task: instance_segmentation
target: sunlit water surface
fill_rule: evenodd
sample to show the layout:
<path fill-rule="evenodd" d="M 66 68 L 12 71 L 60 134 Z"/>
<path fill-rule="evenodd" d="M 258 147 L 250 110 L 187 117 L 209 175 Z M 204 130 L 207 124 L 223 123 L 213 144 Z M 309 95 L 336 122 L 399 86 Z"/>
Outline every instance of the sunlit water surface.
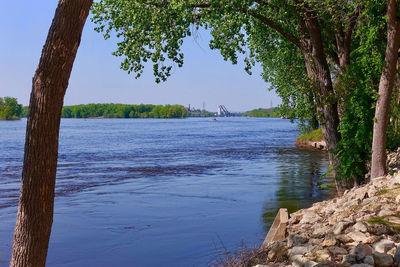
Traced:
<path fill-rule="evenodd" d="M 215 263 L 226 252 L 240 249 L 243 241 L 247 246 L 260 245 L 266 234 L 277 210 L 286 206 L 291 211 L 304 207 L 327 197 L 328 192 L 318 189 L 319 177 L 327 169 L 327 159 L 324 153 L 299 150 L 293 146 L 296 136 L 296 126 L 287 120 L 259 118 L 218 118 L 216 122 L 206 118 L 192 119 L 63 119 L 61 127 L 54 219 L 47 261 L 48 266 L 204 266 Z M 7 264 L 10 258 L 13 230 L 16 217 L 23 153 L 26 119 L 18 121 L 0 121 L 0 254 L 3 263 Z"/>

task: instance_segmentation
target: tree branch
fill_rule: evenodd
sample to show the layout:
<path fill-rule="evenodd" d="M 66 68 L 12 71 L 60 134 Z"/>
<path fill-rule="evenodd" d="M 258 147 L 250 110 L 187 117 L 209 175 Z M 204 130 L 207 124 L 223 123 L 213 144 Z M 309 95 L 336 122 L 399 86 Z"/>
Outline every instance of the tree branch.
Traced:
<path fill-rule="evenodd" d="M 280 25 L 268 18 L 258 13 L 251 9 L 245 8 L 241 8 L 239 11 L 243 13 L 248 14 L 257 19 L 264 24 L 275 30 L 288 40 L 298 47 L 301 48 L 301 43 L 299 39 L 294 35 L 284 30 L 284 28 Z M 194 8 L 206 8 L 211 7 L 211 3 L 209 2 L 206 2 L 202 3 L 197 3 L 192 4 L 190 5 Z M 265 1 L 261 0 L 255 0 L 256 3 L 264 5 L 268 5 Z"/>
<path fill-rule="evenodd" d="M 361 12 L 361 8 L 362 9 L 360 5 L 358 5 L 356 9 L 349 19 L 349 24 L 346 30 L 345 34 L 345 38 L 344 40 L 346 45 L 349 46 L 350 46 L 352 35 L 353 32 L 359 16 Z"/>
<path fill-rule="evenodd" d="M 294 35 L 284 30 L 283 27 L 270 19 L 258 13 L 253 10 L 245 8 L 242 8 L 242 12 L 248 14 L 257 19 L 264 24 L 268 26 L 276 31 L 299 48 L 301 48 L 301 43 L 299 39 Z"/>

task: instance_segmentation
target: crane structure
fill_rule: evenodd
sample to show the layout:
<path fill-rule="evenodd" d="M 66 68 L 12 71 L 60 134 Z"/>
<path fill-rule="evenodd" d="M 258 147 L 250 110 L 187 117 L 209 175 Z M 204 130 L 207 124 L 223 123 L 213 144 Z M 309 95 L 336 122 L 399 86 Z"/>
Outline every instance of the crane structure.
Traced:
<path fill-rule="evenodd" d="M 228 117 L 233 116 L 233 114 L 229 112 L 225 106 L 223 105 L 219 105 L 218 108 L 218 116 L 223 116 Z"/>

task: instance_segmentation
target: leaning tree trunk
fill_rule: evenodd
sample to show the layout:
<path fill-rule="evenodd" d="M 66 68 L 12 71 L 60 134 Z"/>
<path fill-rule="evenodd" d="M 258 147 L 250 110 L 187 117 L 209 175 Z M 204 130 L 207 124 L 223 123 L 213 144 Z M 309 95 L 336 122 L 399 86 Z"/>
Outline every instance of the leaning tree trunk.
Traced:
<path fill-rule="evenodd" d="M 53 218 L 54 195 L 58 150 L 58 142 L 61 111 L 63 104 L 63 100 L 74 61 L 80 42 L 82 31 L 93 0 L 60 0 L 45 43 L 37 70 L 33 79 L 26 133 L 25 150 L 18 210 L 10 266 L 45 266 L 48 246 Z"/>
<path fill-rule="evenodd" d="M 336 179 L 341 175 L 336 170 L 340 163 L 340 159 L 336 157 L 336 149 L 341 137 L 338 130 L 339 124 L 339 120 L 337 102 L 335 96 L 329 67 L 324 50 L 320 27 L 318 21 L 312 12 L 306 12 L 305 24 L 309 33 L 310 38 L 308 48 L 303 50 L 303 55 L 305 59 L 307 72 L 309 77 L 311 76 L 315 82 L 317 90 L 314 94 L 318 112 L 321 116 L 321 126 L 328 150 L 328 154 L 332 172 Z M 345 189 L 352 186 L 354 182 L 350 180 L 336 180 L 336 188 L 339 195 L 343 193 Z"/>
<path fill-rule="evenodd" d="M 388 122 L 388 117 L 392 92 L 395 79 L 395 75 L 398 56 L 398 51 L 400 43 L 400 23 L 397 14 L 397 5 L 396 0 L 389 0 L 387 12 L 387 43 L 385 59 L 385 65 L 381 77 L 379 85 L 379 94 L 376 106 L 373 133 L 371 168 L 371 179 L 386 175 L 386 133 Z"/>

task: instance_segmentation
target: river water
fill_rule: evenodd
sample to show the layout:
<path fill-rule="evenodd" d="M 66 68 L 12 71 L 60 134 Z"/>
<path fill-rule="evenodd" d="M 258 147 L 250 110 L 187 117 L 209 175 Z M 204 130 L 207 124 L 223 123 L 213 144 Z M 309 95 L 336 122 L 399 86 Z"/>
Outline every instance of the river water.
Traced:
<path fill-rule="evenodd" d="M 287 120 L 267 118 L 218 118 L 216 122 L 206 118 L 182 119 L 63 119 L 61 125 L 54 220 L 47 261 L 48 266 L 204 266 L 215 263 L 227 251 L 239 250 L 244 242 L 248 247 L 261 244 L 278 209 L 285 206 L 291 211 L 304 207 L 327 197 L 329 193 L 316 187 L 321 181 L 320 176 L 327 170 L 327 158 L 324 153 L 299 150 L 293 146 L 296 136 L 296 126 Z M 0 121 L 0 254 L 0 258 L 6 265 L 10 258 L 13 229 L 15 223 L 23 155 L 26 118 L 18 121 Z"/>

